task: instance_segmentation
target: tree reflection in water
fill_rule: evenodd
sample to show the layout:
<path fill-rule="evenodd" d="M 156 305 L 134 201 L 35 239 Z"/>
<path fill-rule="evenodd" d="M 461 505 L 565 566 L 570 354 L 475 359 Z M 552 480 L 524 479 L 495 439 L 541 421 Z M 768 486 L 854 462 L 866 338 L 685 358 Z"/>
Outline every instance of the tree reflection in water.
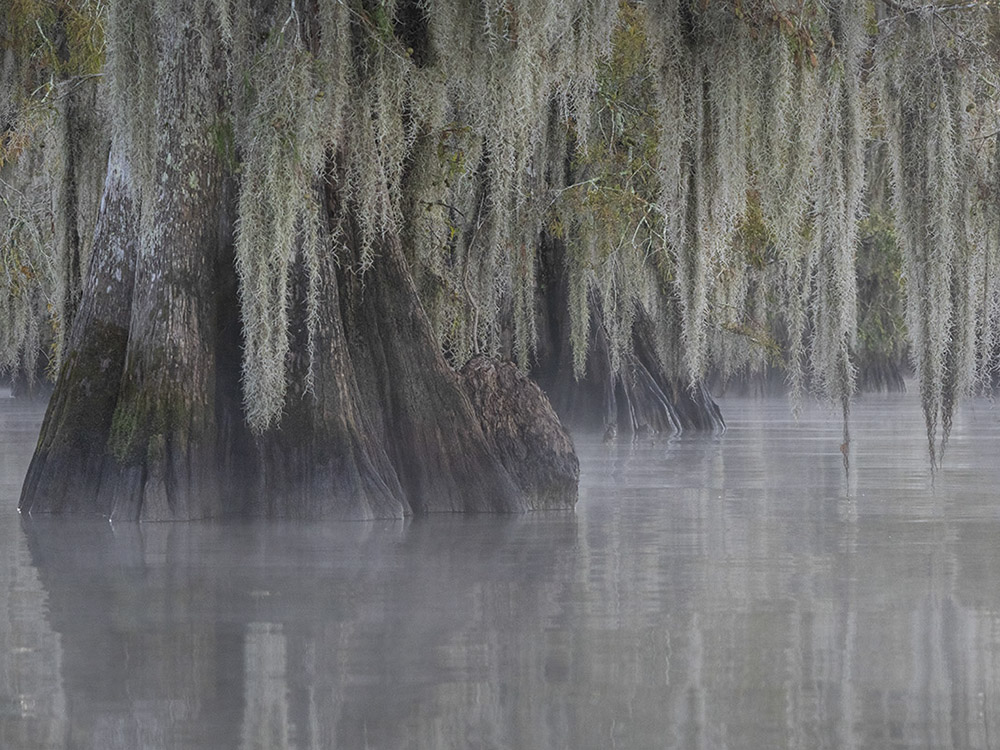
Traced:
<path fill-rule="evenodd" d="M 921 423 L 886 407 L 855 426 L 851 474 L 844 475 L 837 422 L 781 420 L 785 409 L 747 405 L 723 438 L 634 445 L 579 441 L 586 476 L 579 511 L 514 517 L 432 517 L 409 523 L 110 525 L 0 517 L 0 708 L 0 745 L 21 748 L 235 748 L 707 748 L 988 748 L 1000 739 L 1000 546 L 993 494 L 1000 434 L 988 412 L 957 426 L 950 460 L 932 488 L 922 466 Z"/>

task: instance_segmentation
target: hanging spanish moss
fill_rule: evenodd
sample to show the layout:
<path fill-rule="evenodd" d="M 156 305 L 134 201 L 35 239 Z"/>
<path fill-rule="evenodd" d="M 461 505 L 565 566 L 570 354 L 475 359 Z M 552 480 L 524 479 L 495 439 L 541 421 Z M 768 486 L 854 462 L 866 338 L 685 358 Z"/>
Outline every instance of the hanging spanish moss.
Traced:
<path fill-rule="evenodd" d="M 4 187 L 3 199 L 0 203 L 0 218 L 3 230 L 2 241 L 4 285 L 0 301 L 5 323 L 0 329 L 0 372 L 24 371 L 32 378 L 37 370 L 37 361 L 45 342 L 52 339 L 42 337 L 42 326 L 58 325 L 48 306 L 59 288 L 58 271 L 48 250 L 51 236 L 46 228 L 52 224 L 46 221 L 49 215 L 48 188 L 44 183 L 27 177 L 20 169 L 31 168 L 31 162 L 40 158 L 34 154 L 22 154 L 15 169 L 8 166 L 0 174 Z"/>
<path fill-rule="evenodd" d="M 851 352 L 854 347 L 857 322 L 855 259 L 858 239 L 857 226 L 861 218 L 865 163 L 860 61 L 865 42 L 861 4 L 847 0 L 831 8 L 834 55 L 827 65 L 827 94 L 821 150 L 816 168 L 815 231 L 820 253 L 815 280 L 817 296 L 812 353 L 812 373 L 819 388 L 842 405 L 846 417 L 849 399 L 854 390 L 855 375 Z"/>
<path fill-rule="evenodd" d="M 0 56 L 0 321 L 0 373 L 10 372 L 31 382 L 43 369 L 51 376 L 58 371 L 64 344 L 86 272 L 108 148 L 104 112 L 99 102 L 99 71 L 103 62 L 104 32 L 100 3 L 63 1 L 54 3 L 19 3 L 0 18 L 0 37 L 5 41 Z"/>
<path fill-rule="evenodd" d="M 507 327 L 513 339 L 509 350 L 526 369 L 534 346 L 535 248 L 549 218 L 550 189 L 563 186 L 548 182 L 566 157 L 565 118 L 575 118 L 579 137 L 588 122 L 599 58 L 608 51 L 608 36 L 617 11 L 614 4 L 589 1 L 566 3 L 528 2 L 463 6 L 445 2 L 428 4 L 428 33 L 435 70 L 423 70 L 425 76 L 441 75 L 446 82 L 439 107 L 421 129 L 417 152 L 422 173 L 412 199 L 412 236 L 421 264 L 435 281 L 436 296 L 430 307 L 443 344 L 453 362 L 460 363 L 475 353 L 499 354 Z"/>
<path fill-rule="evenodd" d="M 655 103 L 659 124 L 657 220 L 665 278 L 673 280 L 674 293 L 657 307 L 661 330 L 669 330 L 670 320 L 680 320 L 680 335 L 668 343 L 662 359 L 681 363 L 683 376 L 694 383 L 713 368 L 725 379 L 762 368 L 781 357 L 774 328 L 783 329 L 785 367 L 795 392 L 811 387 L 842 403 L 854 391 L 853 368 L 850 357 L 855 321 L 854 253 L 864 185 L 864 123 L 862 114 L 860 58 L 867 42 L 860 5 L 852 3 L 806 10 L 794 4 L 770 14 L 720 4 L 697 10 L 683 3 L 666 2 L 647 5 L 648 53 L 658 76 Z M 817 41 L 816 25 L 826 30 L 823 44 Z"/>
<path fill-rule="evenodd" d="M 903 252 L 907 300 L 907 326 L 912 344 L 911 351 L 920 389 L 932 462 L 938 460 L 948 437 L 956 401 L 973 387 L 977 370 L 976 335 L 987 330 L 980 318 L 989 318 L 996 301 L 988 297 L 987 268 L 995 251 L 989 248 L 994 230 L 981 219 L 993 212 L 992 207 L 978 205 L 983 198 L 996 203 L 991 188 L 969 177 L 982 179 L 984 166 L 995 158 L 988 128 L 995 130 L 995 106 L 976 83 L 977 56 L 964 54 L 975 41 L 958 32 L 935 8 L 886 18 L 880 43 L 886 135 L 891 155 L 896 230 Z M 978 20 L 985 28 L 984 9 L 972 13 L 969 29 Z M 992 362 L 993 353 L 984 351 L 979 364 Z M 990 95 L 995 96 L 995 83 L 990 82 Z M 936 445 L 939 427 L 942 443 Z"/>
<path fill-rule="evenodd" d="M 332 250 L 326 245 L 328 230 L 320 225 L 319 188 L 325 159 L 324 117 L 328 115 L 321 76 L 297 18 L 272 19 L 273 33 L 256 48 L 250 48 L 246 32 L 233 35 L 233 57 L 247 66 L 234 107 L 235 129 L 225 121 L 218 123 L 216 137 L 223 153 L 234 146 L 240 154 L 240 182 L 236 244 L 236 265 L 239 278 L 244 341 L 243 380 L 247 417 L 252 427 L 260 432 L 279 418 L 285 395 L 286 382 L 285 361 L 289 351 L 289 298 L 290 268 L 300 252 L 311 281 L 307 300 L 310 343 L 315 329 L 319 256 Z M 250 10 L 242 7 L 232 15 L 245 19 Z M 309 361 L 314 355 L 310 344 Z"/>
<path fill-rule="evenodd" d="M 935 461 L 961 395 L 1000 382 L 1000 242 L 997 191 L 995 11 L 982 4 L 923 6 L 850 0 L 815 3 L 558 0 L 355 0 L 317 4 L 206 0 L 191 6 L 202 47 L 195 61 L 207 122 L 159 109 L 170 66 L 158 57 L 157 31 L 175 20 L 164 6 L 131 0 L 105 4 L 63 1 L 74 13 L 51 14 L 44 3 L 21 3 L 22 14 L 5 18 L 0 90 L 3 268 L 0 369 L 28 367 L 45 351 L 57 364 L 88 266 L 110 140 L 127 152 L 143 233 L 139 253 L 156 253 L 160 194 L 174 155 L 151 122 L 188 123 L 177 143 L 200 147 L 210 138 L 213 163 L 233 188 L 244 416 L 258 434 L 276 426 L 287 408 L 289 372 L 307 361 L 306 390 L 313 388 L 326 263 L 364 287 L 391 239 L 399 242 L 439 347 L 456 369 L 476 354 L 508 356 L 528 371 L 539 361 L 540 299 L 557 293 L 547 263 L 556 262 L 573 371 L 583 379 L 596 335 L 604 342 L 611 380 L 633 377 L 638 339 L 664 378 L 693 386 L 714 375 L 724 382 L 780 367 L 796 400 L 808 389 L 846 408 L 860 376 L 858 252 L 871 226 L 900 245 L 906 296 L 906 328 Z M 889 160 L 893 218 L 866 216 L 887 172 L 865 169 L 874 153 Z M 47 51 L 61 32 L 70 40 L 68 57 Z M 299 351 L 295 306 L 302 302 L 305 351 Z"/>

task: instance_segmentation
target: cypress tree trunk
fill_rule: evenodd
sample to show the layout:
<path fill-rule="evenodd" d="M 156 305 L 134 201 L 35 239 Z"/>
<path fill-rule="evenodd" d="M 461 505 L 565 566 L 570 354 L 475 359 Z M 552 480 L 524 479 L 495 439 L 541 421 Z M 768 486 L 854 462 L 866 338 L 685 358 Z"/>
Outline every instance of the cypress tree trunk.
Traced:
<path fill-rule="evenodd" d="M 137 182 L 120 141 L 113 148 L 90 268 L 64 362 L 19 503 L 24 513 L 84 513 L 129 520 L 191 519 L 231 515 L 306 518 L 375 518 L 435 511 L 516 511 L 542 507 L 569 507 L 575 502 L 578 468 L 571 442 L 540 394 L 524 402 L 515 395 L 528 393 L 523 377 L 505 377 L 490 385 L 497 399 L 469 399 L 483 388 L 471 387 L 445 363 L 419 300 L 398 236 L 387 230 L 377 247 L 375 265 L 361 278 L 348 271 L 351 259 L 320 258 L 318 322 L 309 341 L 305 257 L 292 262 L 290 352 L 284 365 L 288 389 L 279 425 L 254 436 L 245 423 L 240 383 L 241 331 L 234 254 L 234 191 L 212 137 L 212 127 L 225 110 L 219 36 L 204 4 L 183 2 L 157 9 L 156 46 L 158 62 L 153 187 L 144 186 L 142 210 L 134 203 Z M 490 424 L 508 417 L 522 428 L 513 439 L 534 454 L 530 469 L 509 461 L 511 434 L 501 440 Z M 338 214 L 336 160 L 332 155 L 325 204 L 329 230 Z M 360 246 L 350 227 L 342 239 L 348 249 Z"/>
<path fill-rule="evenodd" d="M 390 239 L 382 244 L 380 256 L 369 274 L 373 279 L 344 278 L 344 291 L 349 348 L 363 384 L 362 401 L 373 422 L 373 431 L 386 448 L 405 487 L 409 489 L 415 510 L 480 511 L 524 510 L 532 506 L 504 469 L 481 428 L 460 377 L 451 370 L 440 353 L 397 240 Z M 563 497 L 556 505 L 575 499 L 575 480 L 571 495 Z"/>
<path fill-rule="evenodd" d="M 180 4 L 166 14 L 157 30 L 158 74 L 154 168 L 157 183 L 154 204 L 140 222 L 132 203 L 136 178 L 121 154 L 109 169 L 88 287 L 75 323 L 69 352 L 42 431 L 42 438 L 22 495 L 22 512 L 91 511 L 117 519 L 206 517 L 222 513 L 216 451 L 220 444 L 216 422 L 217 266 L 221 248 L 227 241 L 222 169 L 206 133 L 206 120 L 219 111 L 220 72 L 200 29 L 205 19 Z M 87 475 L 86 492 L 79 496 L 72 488 L 79 474 Z"/>
<path fill-rule="evenodd" d="M 349 518 L 400 517 L 410 510 L 384 441 L 374 431 L 371 416 L 362 408 L 360 390 L 343 329 L 335 259 L 321 258 L 320 312 L 311 390 L 308 383 L 309 360 L 305 302 L 307 280 L 301 262 L 295 269 L 292 352 L 286 369 L 289 385 L 283 417 L 277 428 L 255 439 L 254 444 L 258 482 L 241 512 L 274 517 L 344 517 Z"/>
<path fill-rule="evenodd" d="M 102 482 L 117 464 L 106 448 L 120 388 L 128 336 L 136 258 L 137 216 L 128 186 L 130 172 L 120 148 L 111 154 L 95 239 L 95 246 L 81 302 L 67 346 L 56 387 L 50 400 L 37 447 L 25 481 L 20 506 L 22 512 L 51 512 L 74 511 L 111 515 L 111 497 L 101 492 Z"/>
<path fill-rule="evenodd" d="M 125 519 L 212 516 L 221 513 L 219 478 L 214 469 L 213 453 L 219 441 L 216 419 L 216 380 L 217 262 L 226 239 L 222 166 L 207 137 L 205 114 L 219 111 L 217 62 L 206 51 L 193 8 L 180 7 L 161 22 L 157 112 L 158 126 L 154 173 L 159 184 L 153 215 L 144 218 L 150 226 L 141 228 L 128 342 L 122 384 L 112 426 L 111 447 L 124 467 L 110 489 L 115 498 L 111 516 Z"/>
<path fill-rule="evenodd" d="M 565 248 L 559 240 L 547 238 L 541 253 L 539 288 L 548 292 L 542 300 L 539 353 L 535 375 L 562 419 L 574 427 L 603 431 L 608 439 L 618 434 L 677 433 L 687 430 L 721 431 L 726 428 L 721 412 L 704 382 L 689 387 L 665 372 L 656 353 L 654 323 L 641 307 L 637 312 L 632 335 L 632 352 L 628 355 L 619 374 L 612 369 L 610 348 L 598 295 L 591 290 L 588 299 L 590 320 L 586 372 L 578 381 L 573 373 L 573 354 L 569 334 L 569 284 L 564 263 Z"/>

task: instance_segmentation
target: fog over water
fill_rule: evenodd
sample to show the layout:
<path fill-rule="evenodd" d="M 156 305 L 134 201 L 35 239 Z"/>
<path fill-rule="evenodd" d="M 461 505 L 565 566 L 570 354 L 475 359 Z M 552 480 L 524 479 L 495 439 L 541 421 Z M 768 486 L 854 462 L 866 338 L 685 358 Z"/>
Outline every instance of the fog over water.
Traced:
<path fill-rule="evenodd" d="M 139 748 L 255 749 L 386 748 L 638 749 L 1000 748 L 1000 406 L 979 399 L 960 409 L 942 471 L 932 483 L 917 398 L 908 396 L 861 397 L 853 408 L 849 471 L 842 465 L 840 421 L 822 406 L 809 405 L 796 423 L 785 401 L 722 400 L 730 429 L 723 435 L 612 443 L 577 435 L 582 475 L 578 510 L 514 516 L 437 516 L 396 523 L 187 523 L 142 525 L 19 518 L 16 500 L 42 417 L 41 409 L 0 398 L 0 748 L 135 750 Z"/>

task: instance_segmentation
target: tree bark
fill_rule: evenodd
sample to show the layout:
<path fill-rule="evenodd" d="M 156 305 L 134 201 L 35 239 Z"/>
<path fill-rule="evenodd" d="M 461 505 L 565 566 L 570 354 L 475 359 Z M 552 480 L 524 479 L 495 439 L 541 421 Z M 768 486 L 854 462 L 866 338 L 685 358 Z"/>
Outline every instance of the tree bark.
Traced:
<path fill-rule="evenodd" d="M 217 428 L 216 361 L 219 314 L 217 296 L 221 250 L 231 240 L 231 216 L 227 215 L 222 169 L 208 139 L 205 120 L 218 111 L 219 71 L 201 32 L 205 22 L 193 9 L 178 5 L 167 11 L 156 33 L 159 58 L 155 155 L 156 195 L 147 197 L 146 215 L 141 217 L 133 201 L 137 187 L 120 142 L 109 167 L 88 282 L 74 325 L 69 349 L 22 494 L 21 511 L 95 513 L 115 519 L 186 519 L 221 515 L 225 444 Z M 82 479 L 84 492 L 76 491 Z"/>
<path fill-rule="evenodd" d="M 136 257 L 137 213 L 128 188 L 129 166 L 120 149 L 110 156 L 105 190 L 98 220 L 91 264 L 81 302 L 67 346 L 55 390 L 49 402 L 38 445 L 25 479 L 20 505 L 21 512 L 77 512 L 110 515 L 113 499 L 101 489 L 105 476 L 114 469 L 115 461 L 106 448 L 120 388 L 128 336 Z"/>
<path fill-rule="evenodd" d="M 465 390 L 471 400 L 483 431 L 503 465 L 531 507 L 544 508 L 559 504 L 567 497 L 575 497 L 579 470 L 579 465 L 570 436 L 563 428 L 542 390 L 510 362 L 497 362 L 478 355 L 461 369 Z"/>
<path fill-rule="evenodd" d="M 459 377 L 443 358 L 421 304 L 398 239 L 389 236 L 381 244 L 376 262 L 363 278 L 341 273 L 347 343 L 358 375 L 363 410 L 370 416 L 375 437 L 387 450 L 414 511 L 471 511 L 475 512 L 528 510 L 532 507 L 492 451 Z M 556 506 L 573 505 L 576 488 L 571 495 L 557 499 Z"/>
<path fill-rule="evenodd" d="M 401 517 L 411 510 L 384 441 L 374 432 L 371 419 L 360 406 L 361 395 L 343 328 L 336 266 L 333 258 L 321 258 L 320 313 L 314 362 L 309 363 L 305 305 L 306 285 L 305 272 L 300 262 L 295 270 L 292 353 L 287 368 L 289 386 L 283 417 L 278 427 L 255 440 L 258 475 L 252 502 L 243 511 L 255 516 L 368 518 Z M 313 384 L 309 388 L 308 369 L 313 366 Z"/>
<path fill-rule="evenodd" d="M 205 54 L 201 19 L 191 19 L 195 9 L 178 7 L 161 21 L 157 118 L 161 124 L 157 131 L 155 170 L 158 184 L 155 205 L 146 208 L 154 214 L 143 219 L 150 226 L 141 228 L 128 342 L 122 384 L 112 426 L 111 447 L 124 466 L 110 489 L 115 497 L 112 518 L 198 518 L 222 514 L 221 488 L 213 454 L 219 443 L 216 415 L 217 264 L 223 246 L 231 240 L 224 200 L 222 168 L 205 132 L 205 114 L 219 111 L 217 59 Z"/>

